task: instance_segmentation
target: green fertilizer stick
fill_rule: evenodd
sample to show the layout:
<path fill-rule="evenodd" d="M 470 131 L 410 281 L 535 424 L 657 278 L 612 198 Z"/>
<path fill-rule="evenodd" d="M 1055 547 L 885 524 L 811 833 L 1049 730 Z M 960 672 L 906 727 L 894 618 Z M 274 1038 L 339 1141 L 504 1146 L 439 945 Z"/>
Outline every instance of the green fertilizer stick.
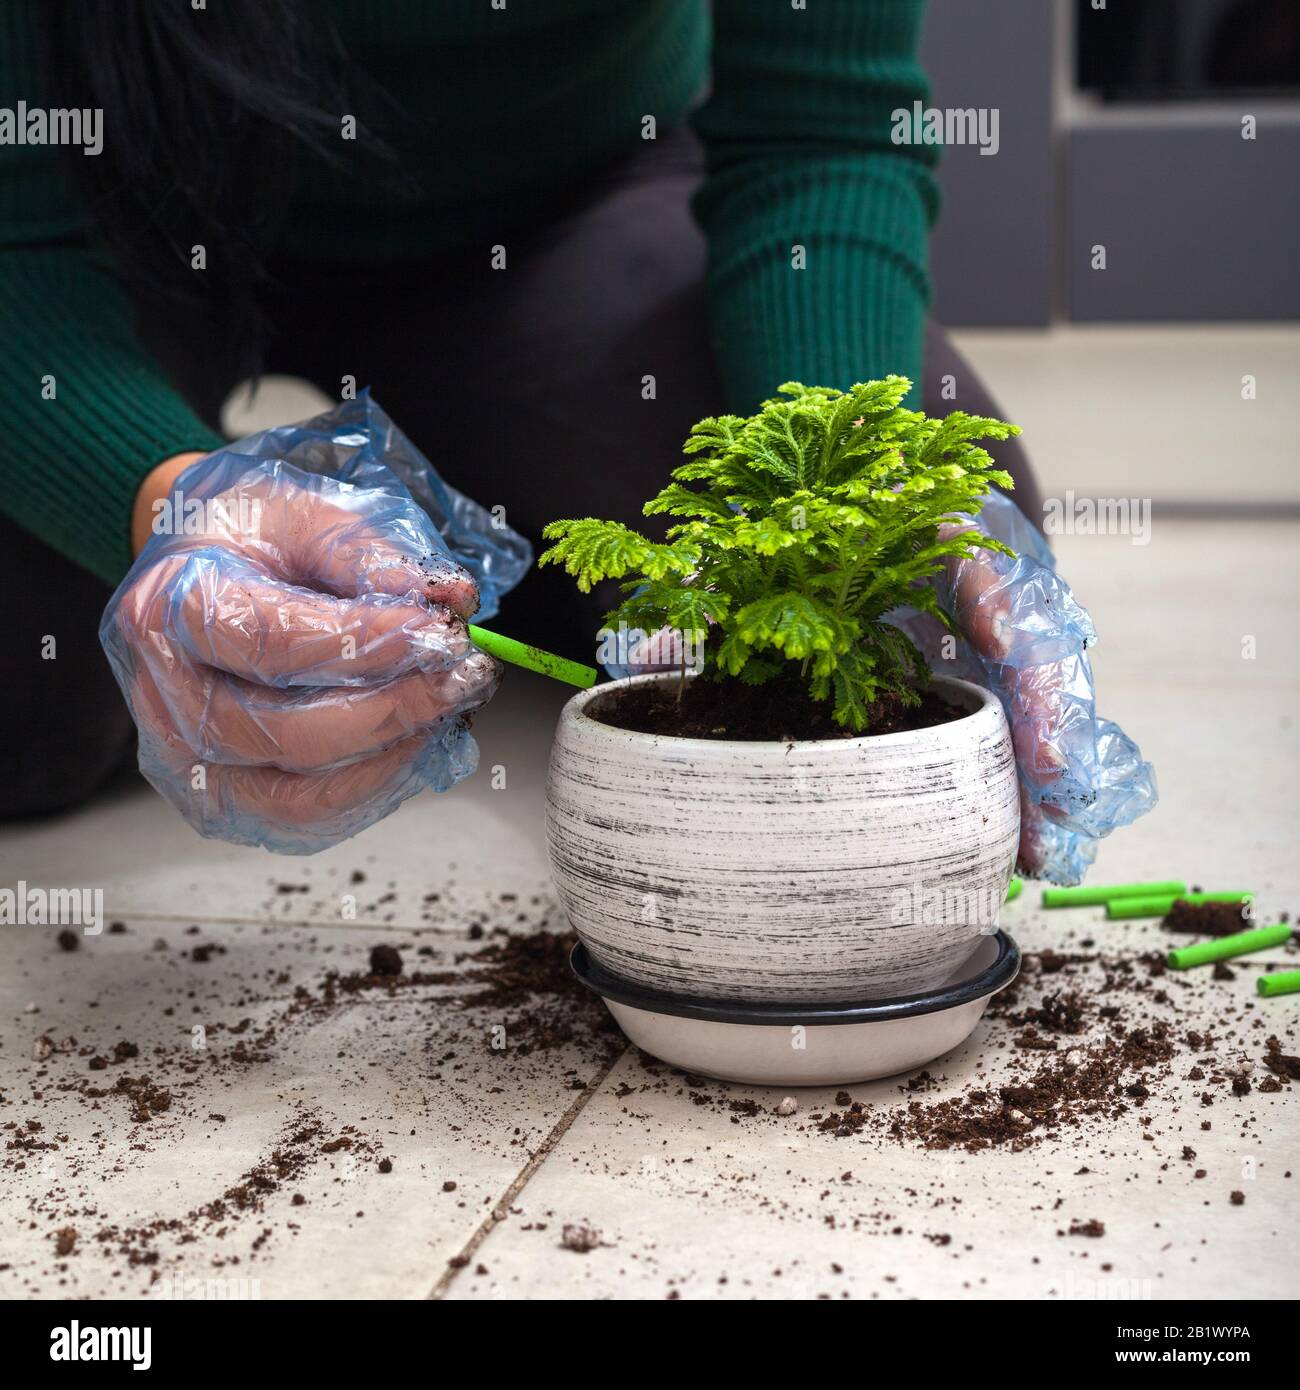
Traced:
<path fill-rule="evenodd" d="M 1014 900 L 1020 896 L 1023 890 L 1023 882 L 1019 877 L 1013 876 L 1010 880 L 1004 902 L 1008 903 Z"/>
<path fill-rule="evenodd" d="M 1233 934 L 1204 943 L 1170 950 L 1167 956 L 1167 968 L 1180 970 L 1233 958 L 1282 944 L 1292 936 L 1292 927 L 1281 924 Z"/>
<path fill-rule="evenodd" d="M 502 661 L 530 669 L 549 677 L 585 689 L 594 686 L 599 674 L 595 669 L 474 625 L 469 625 L 468 630 L 471 639 L 479 649 Z"/>
<path fill-rule="evenodd" d="M 1120 898 L 1111 900 L 1106 906 L 1107 919 L 1120 919 L 1150 917 L 1162 917 L 1168 913 L 1177 899 L 1195 905 L 1214 902 L 1249 902 L 1253 900 L 1253 891 L 1229 891 L 1228 892 L 1190 893 L 1139 898 Z"/>
<path fill-rule="evenodd" d="M 1186 890 L 1186 883 L 1178 880 L 1107 886 L 1090 886 L 1044 889 L 1042 896 L 1042 907 L 1049 908 L 1102 905 L 1114 899 L 1176 895 L 1182 895 Z"/>
<path fill-rule="evenodd" d="M 1257 993 L 1264 998 L 1300 992 L 1300 971 L 1289 971 L 1266 975 L 1262 975 L 1257 978 Z"/>

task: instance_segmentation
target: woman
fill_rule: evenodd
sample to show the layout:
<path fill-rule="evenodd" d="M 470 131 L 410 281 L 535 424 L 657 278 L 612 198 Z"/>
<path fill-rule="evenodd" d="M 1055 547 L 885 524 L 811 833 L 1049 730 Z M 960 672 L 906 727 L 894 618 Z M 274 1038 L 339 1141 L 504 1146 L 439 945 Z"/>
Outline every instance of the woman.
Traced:
<path fill-rule="evenodd" d="M 4 814 L 23 815 L 77 804 L 122 760 L 133 732 L 94 635 L 105 600 L 147 538 L 154 508 L 190 464 L 218 446 L 217 409 L 232 387 L 256 369 L 306 376 L 332 395 L 364 383 L 446 478 L 535 540 L 547 519 L 581 513 L 633 520 L 672 464 L 691 421 L 726 408 L 747 413 L 787 378 L 840 386 L 898 371 L 912 377 L 915 405 L 1000 413 L 927 315 L 926 233 L 936 211 L 932 146 L 891 142 L 892 112 L 927 96 L 916 56 L 921 0 L 850 0 L 800 7 L 775 0 L 553 0 L 549 4 L 230 0 L 201 9 L 165 0 L 0 0 L 0 106 L 102 111 L 102 153 L 29 144 L 0 146 L 0 315 L 7 352 L 0 459 L 1 584 L 16 600 L 17 639 L 3 648 L 7 727 L 24 731 L 4 784 Z M 533 574 L 506 607 L 507 630 L 562 646 L 592 632 L 562 575 Z M 272 583 L 243 642 L 274 651 L 286 608 Z M 1014 441 L 999 450 L 1027 516 L 1039 515 L 1033 479 Z M 289 775 L 269 766 L 252 810 L 272 822 Z M 414 682 L 406 726 L 424 728 L 446 711 Z M 443 594 L 436 621 L 457 632 L 473 599 Z M 1025 724 L 1018 754 L 1048 767 L 1059 757 Z M 334 575 L 327 600 L 346 625 L 351 589 Z M 287 524 L 328 529 L 305 499 Z M 320 749 L 324 766 L 352 753 L 345 735 Z M 968 612 L 991 575 L 976 569 L 966 579 Z M 984 624 L 967 635 L 995 655 L 1001 636 Z M 57 635 L 57 660 L 43 659 L 46 636 Z M 351 783 L 330 784 L 345 807 Z M 140 607 L 141 642 L 154 619 Z M 214 649 L 229 634 L 199 634 Z"/>

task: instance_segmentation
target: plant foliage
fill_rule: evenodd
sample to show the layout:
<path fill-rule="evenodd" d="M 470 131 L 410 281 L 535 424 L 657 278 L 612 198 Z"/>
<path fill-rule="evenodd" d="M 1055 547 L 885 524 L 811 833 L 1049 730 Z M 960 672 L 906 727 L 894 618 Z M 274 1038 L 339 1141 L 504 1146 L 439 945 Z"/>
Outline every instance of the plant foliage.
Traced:
<path fill-rule="evenodd" d="M 1014 425 L 957 411 L 941 420 L 901 407 L 910 380 L 894 375 L 843 391 L 788 382 L 751 417 L 714 416 L 696 423 L 683 447 L 688 459 L 643 512 L 678 518 L 659 543 L 620 523 L 590 519 L 554 521 L 543 534 L 552 544 L 539 563 L 562 565 L 585 593 L 603 579 L 621 580 L 625 599 L 607 618 L 611 626 L 707 633 L 703 676 L 760 684 L 794 668 L 815 701 L 831 701 L 836 722 L 855 731 L 866 727 L 871 703 L 887 693 L 914 705 L 930 673 L 920 652 L 887 616 L 905 604 L 953 625 L 927 581 L 949 558 L 1006 546 L 959 523 L 978 512 L 990 487 L 1012 484 L 977 441 L 1018 434 Z"/>

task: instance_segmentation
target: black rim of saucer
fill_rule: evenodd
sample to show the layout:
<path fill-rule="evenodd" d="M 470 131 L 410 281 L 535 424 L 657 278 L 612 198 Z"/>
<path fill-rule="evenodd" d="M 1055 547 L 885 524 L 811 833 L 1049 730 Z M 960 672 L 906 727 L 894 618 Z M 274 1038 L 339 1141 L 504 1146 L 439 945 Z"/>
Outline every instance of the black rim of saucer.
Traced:
<path fill-rule="evenodd" d="M 761 1003 L 676 996 L 654 991 L 617 976 L 597 963 L 581 942 L 576 943 L 570 954 L 570 966 L 579 981 L 605 999 L 637 1009 L 694 1020 L 749 1025 L 786 1026 L 840 1025 L 905 1019 L 945 1010 L 984 998 L 1009 985 L 1019 972 L 1021 955 L 1012 936 L 1000 929 L 994 936 L 998 949 L 994 961 L 974 977 L 916 995 L 844 1005 L 781 1003 Z"/>

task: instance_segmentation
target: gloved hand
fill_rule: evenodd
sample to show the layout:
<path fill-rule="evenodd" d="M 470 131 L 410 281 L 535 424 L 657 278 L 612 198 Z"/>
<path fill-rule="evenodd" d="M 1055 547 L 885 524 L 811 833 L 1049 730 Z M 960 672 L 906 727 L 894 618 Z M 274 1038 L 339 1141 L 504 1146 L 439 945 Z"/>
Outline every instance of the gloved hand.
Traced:
<path fill-rule="evenodd" d="M 1017 551 L 1015 558 L 983 549 L 968 558 L 951 560 L 937 580 L 941 604 L 954 618 L 965 640 L 944 644 L 944 631 L 932 620 L 909 612 L 891 617 L 913 637 L 937 672 L 968 678 L 998 693 L 1012 730 L 1021 788 L 1021 834 L 1018 867 L 1023 874 L 1063 884 L 1079 883 L 1096 856 L 1098 840 L 1149 811 L 1159 799 L 1154 771 L 1133 741 L 1113 722 L 1096 717 L 1094 679 L 1086 650 L 1097 640 L 1092 621 L 1055 570 L 1055 560 L 1044 540 L 1007 496 L 996 492 L 988 498 L 976 524 Z"/>
<path fill-rule="evenodd" d="M 428 785 L 444 791 L 473 770 L 478 754 L 464 715 L 488 701 L 500 678 L 495 661 L 471 648 L 464 623 L 520 577 L 532 559 L 526 542 L 446 486 L 365 396 L 304 425 L 267 431 L 206 456 L 182 473 L 150 539 L 110 601 L 100 626 L 101 640 L 139 728 L 141 771 L 201 834 L 289 853 L 310 853 L 355 834 Z M 468 540 L 460 553 L 475 573 L 458 563 L 429 517 L 385 463 L 398 454 L 406 470 L 421 464 L 447 533 Z"/>

